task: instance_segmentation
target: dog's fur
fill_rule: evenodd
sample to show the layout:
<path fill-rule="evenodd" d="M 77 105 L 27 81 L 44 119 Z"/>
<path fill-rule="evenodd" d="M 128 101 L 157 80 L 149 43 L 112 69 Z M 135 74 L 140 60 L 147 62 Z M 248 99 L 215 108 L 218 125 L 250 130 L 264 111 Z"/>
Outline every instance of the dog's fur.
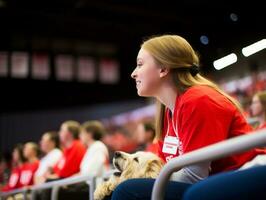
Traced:
<path fill-rule="evenodd" d="M 130 154 L 123 152 L 115 152 L 115 155 L 113 159 L 113 164 L 119 172 L 114 173 L 109 180 L 100 184 L 96 189 L 94 193 L 94 200 L 102 200 L 106 196 L 110 195 L 114 190 L 118 184 L 128 179 L 135 178 L 155 178 L 158 176 L 163 164 L 162 160 L 154 154 L 149 152 L 145 152 L 139 151 L 134 154 Z"/>

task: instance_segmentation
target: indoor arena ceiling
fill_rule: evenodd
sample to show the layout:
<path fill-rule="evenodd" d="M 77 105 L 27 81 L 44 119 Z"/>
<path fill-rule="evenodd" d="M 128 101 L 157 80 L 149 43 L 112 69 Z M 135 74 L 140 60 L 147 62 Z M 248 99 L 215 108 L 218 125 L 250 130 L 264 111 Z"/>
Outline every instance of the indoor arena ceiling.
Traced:
<path fill-rule="evenodd" d="M 121 83 L 118 87 L 128 84 L 129 74 L 135 64 L 135 57 L 140 43 L 146 36 L 168 33 L 181 35 L 188 39 L 199 53 L 206 71 L 209 72 L 213 71 L 212 61 L 233 51 L 240 51 L 243 46 L 250 44 L 265 37 L 266 33 L 266 15 L 264 3 L 257 0 L 249 1 L 217 0 L 219 1 L 201 0 L 178 0 L 174 1 L 166 0 L 162 1 L 154 0 L 37 0 L 0 0 L 0 16 L 1 20 L 0 43 L 0 50 L 11 50 L 21 48 L 22 44 L 26 40 L 30 41 L 34 38 L 45 39 L 49 45 L 49 41 L 54 38 L 65 39 L 66 41 L 75 39 L 105 43 L 116 45 L 121 52 L 119 56 L 123 58 L 123 62 L 132 68 L 121 71 Z M 134 83 L 131 84 L 132 89 L 124 92 L 123 96 L 120 92 L 121 88 L 112 96 L 116 100 L 126 96 L 129 98 L 136 97 Z M 4 87 L 7 97 L 6 102 L 10 104 L 10 99 L 16 98 L 15 94 L 9 92 L 10 88 L 16 90 L 17 86 L 10 80 L 5 80 L 4 84 L 9 84 L 10 87 Z M 26 83 L 28 94 L 35 93 L 31 82 Z M 69 97 L 69 104 L 73 103 L 76 104 L 82 103 Z M 89 103 L 89 97 L 80 96 L 79 100 L 85 99 L 83 103 L 85 102 Z M 6 106 L 2 106 L 3 110 L 7 111 L 15 105 Z M 73 86 L 79 93 L 84 93 L 79 86 Z M 31 42 L 26 42 L 26 48 L 32 50 Z M 94 85 L 94 88 L 101 89 L 102 85 Z M 98 99 L 106 99 L 106 96 L 99 95 Z M 50 100 L 49 106 L 55 103 Z M 67 85 L 68 89 L 64 89 L 66 92 L 71 86 Z M 47 99 L 46 94 L 41 97 Z M 51 94 L 56 95 L 57 91 Z M 20 96 L 24 94 L 19 92 Z"/>

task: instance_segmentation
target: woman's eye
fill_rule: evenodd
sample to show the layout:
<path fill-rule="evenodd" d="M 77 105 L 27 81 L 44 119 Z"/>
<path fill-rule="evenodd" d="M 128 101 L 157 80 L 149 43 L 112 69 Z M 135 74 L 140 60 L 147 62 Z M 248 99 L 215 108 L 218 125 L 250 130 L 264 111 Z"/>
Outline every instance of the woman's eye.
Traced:
<path fill-rule="evenodd" d="M 141 67 L 143 65 L 139 63 L 138 62 L 137 67 Z"/>
<path fill-rule="evenodd" d="M 135 156 L 134 161 L 139 162 L 138 158 L 136 157 Z"/>

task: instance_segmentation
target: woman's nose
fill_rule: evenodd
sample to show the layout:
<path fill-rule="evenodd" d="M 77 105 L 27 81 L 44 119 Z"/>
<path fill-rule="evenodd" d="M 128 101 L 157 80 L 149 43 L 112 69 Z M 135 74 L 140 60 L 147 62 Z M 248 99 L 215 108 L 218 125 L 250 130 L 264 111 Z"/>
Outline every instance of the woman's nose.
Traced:
<path fill-rule="evenodd" d="M 135 68 L 131 74 L 131 76 L 134 80 L 136 77 L 136 70 Z"/>

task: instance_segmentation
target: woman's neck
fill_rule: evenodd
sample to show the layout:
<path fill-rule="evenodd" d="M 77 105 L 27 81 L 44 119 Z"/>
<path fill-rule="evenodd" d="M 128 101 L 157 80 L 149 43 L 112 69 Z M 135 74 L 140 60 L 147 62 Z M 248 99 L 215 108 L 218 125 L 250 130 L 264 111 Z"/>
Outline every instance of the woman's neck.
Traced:
<path fill-rule="evenodd" d="M 174 111 L 176 98 L 177 96 L 177 89 L 174 85 L 168 84 L 161 88 L 164 88 L 160 90 L 156 96 L 157 99 L 168 108 L 170 109 L 173 114 Z"/>
<path fill-rule="evenodd" d="M 38 160 L 37 157 L 32 157 L 27 160 L 31 163 L 33 163 Z"/>

